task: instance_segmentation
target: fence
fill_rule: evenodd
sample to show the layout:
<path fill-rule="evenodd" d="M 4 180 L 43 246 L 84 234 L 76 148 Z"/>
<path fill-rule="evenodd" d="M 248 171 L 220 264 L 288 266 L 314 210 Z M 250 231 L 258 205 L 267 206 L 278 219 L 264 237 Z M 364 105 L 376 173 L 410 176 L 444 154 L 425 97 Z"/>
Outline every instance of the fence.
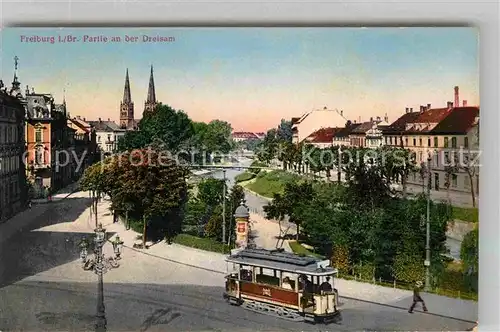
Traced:
<path fill-rule="evenodd" d="M 387 287 L 402 289 L 407 290 L 411 290 L 415 287 L 415 283 L 409 283 L 401 281 L 391 280 L 393 281 L 384 280 L 380 278 L 377 279 L 375 278 L 370 279 L 361 277 L 360 275 L 354 275 L 342 273 L 339 273 L 338 278 L 348 280 L 352 280 Z M 428 292 L 438 295 L 467 300 L 471 300 L 478 301 L 478 295 L 477 293 L 458 290 L 454 290 L 437 287 L 432 287 Z"/>

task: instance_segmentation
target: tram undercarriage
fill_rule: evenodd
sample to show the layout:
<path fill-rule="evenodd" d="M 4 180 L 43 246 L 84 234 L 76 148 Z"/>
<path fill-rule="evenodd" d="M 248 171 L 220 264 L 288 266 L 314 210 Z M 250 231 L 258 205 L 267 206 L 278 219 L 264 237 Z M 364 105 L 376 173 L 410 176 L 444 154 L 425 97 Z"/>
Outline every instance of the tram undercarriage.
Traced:
<path fill-rule="evenodd" d="M 337 310 L 333 313 L 322 315 L 317 315 L 313 313 L 313 307 L 304 308 L 304 312 L 300 312 L 296 309 L 288 308 L 281 305 L 273 304 L 255 300 L 253 299 L 240 299 L 230 295 L 228 293 L 224 292 L 223 296 L 229 304 L 242 307 L 247 310 L 296 322 L 306 322 L 314 324 L 319 323 L 329 324 L 330 323 L 339 324 L 342 319 L 340 312 Z"/>

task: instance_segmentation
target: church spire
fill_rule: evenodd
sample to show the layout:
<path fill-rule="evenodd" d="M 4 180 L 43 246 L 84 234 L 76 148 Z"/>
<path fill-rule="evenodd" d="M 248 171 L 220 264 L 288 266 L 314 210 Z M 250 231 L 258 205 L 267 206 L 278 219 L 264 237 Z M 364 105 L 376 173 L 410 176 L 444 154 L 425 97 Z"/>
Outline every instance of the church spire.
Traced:
<path fill-rule="evenodd" d="M 156 98 L 154 80 L 153 71 L 153 67 L 151 64 L 151 68 L 150 77 L 148 91 L 147 98 L 145 103 L 145 107 L 144 112 L 152 112 L 154 111 L 157 104 Z"/>
<path fill-rule="evenodd" d="M 151 64 L 151 68 L 150 77 L 148 91 L 147 99 L 147 103 L 156 103 L 155 87 L 154 82 L 153 70 L 153 66 Z"/>
<path fill-rule="evenodd" d="M 132 102 L 131 101 L 131 95 L 129 78 L 128 69 L 127 67 L 126 74 L 124 90 L 123 101 L 124 104 Z"/>

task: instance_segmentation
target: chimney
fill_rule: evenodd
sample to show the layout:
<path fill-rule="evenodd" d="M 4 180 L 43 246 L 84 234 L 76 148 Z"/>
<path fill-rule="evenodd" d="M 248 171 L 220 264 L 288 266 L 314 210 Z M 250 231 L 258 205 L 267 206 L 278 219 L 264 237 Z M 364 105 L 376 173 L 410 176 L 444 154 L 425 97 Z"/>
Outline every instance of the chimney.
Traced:
<path fill-rule="evenodd" d="M 84 116 L 83 121 L 86 121 L 86 118 Z"/>
<path fill-rule="evenodd" d="M 110 121 L 110 119 L 109 117 L 107 121 Z"/>
<path fill-rule="evenodd" d="M 455 95 L 454 93 L 455 98 L 454 101 L 454 107 L 459 107 L 459 87 L 457 86 L 454 87 L 454 91 Z"/>
<path fill-rule="evenodd" d="M 427 109 L 428 111 L 431 107 L 431 104 L 429 104 L 431 103 L 427 104 Z"/>
<path fill-rule="evenodd" d="M 340 113 L 341 116 L 343 116 L 343 110 L 341 110 Z"/>
<path fill-rule="evenodd" d="M 102 121 L 100 117 L 99 116 L 98 120 L 100 123 Z"/>
<path fill-rule="evenodd" d="M 463 107 L 467 107 L 467 100 L 463 100 Z"/>
<path fill-rule="evenodd" d="M 324 106 L 323 110 L 327 110 L 327 108 L 328 107 Z"/>
<path fill-rule="evenodd" d="M 384 121 L 388 123 L 388 117 L 387 113 L 385 113 L 384 120 Z"/>
<path fill-rule="evenodd" d="M 381 120 L 380 116 L 377 116 L 376 119 L 377 122 L 380 122 L 380 118 Z"/>
<path fill-rule="evenodd" d="M 373 122 L 373 117 L 370 117 L 370 122 Z"/>
<path fill-rule="evenodd" d="M 453 108 L 453 102 L 449 101 L 447 103 L 447 107 L 449 108 Z"/>
<path fill-rule="evenodd" d="M 425 108 L 425 106 L 421 105 L 420 106 L 420 111 L 421 113 L 424 112 Z"/>

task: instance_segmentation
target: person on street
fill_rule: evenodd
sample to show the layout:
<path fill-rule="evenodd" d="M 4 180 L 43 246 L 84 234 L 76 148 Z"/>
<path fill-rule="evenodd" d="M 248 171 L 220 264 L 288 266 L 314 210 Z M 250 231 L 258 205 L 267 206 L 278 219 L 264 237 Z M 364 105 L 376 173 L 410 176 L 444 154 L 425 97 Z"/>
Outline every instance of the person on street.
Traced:
<path fill-rule="evenodd" d="M 428 311 L 424 301 L 420 295 L 420 290 L 422 286 L 423 285 L 421 281 L 417 281 L 413 292 L 413 302 L 411 306 L 408 311 L 409 313 L 413 313 L 413 311 L 417 303 L 420 302 L 422 305 L 424 312 L 426 312 Z"/>

